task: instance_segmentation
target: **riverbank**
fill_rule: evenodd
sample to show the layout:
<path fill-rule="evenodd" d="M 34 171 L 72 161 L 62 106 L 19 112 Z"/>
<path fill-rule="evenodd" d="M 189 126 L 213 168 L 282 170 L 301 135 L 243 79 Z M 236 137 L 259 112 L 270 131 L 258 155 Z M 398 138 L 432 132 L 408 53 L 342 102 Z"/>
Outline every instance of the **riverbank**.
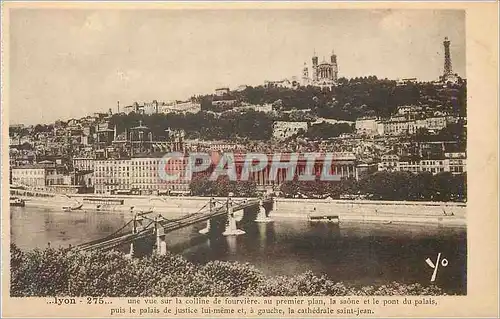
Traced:
<path fill-rule="evenodd" d="M 466 203 L 435 202 L 381 201 L 359 200 L 302 199 L 274 198 L 274 208 L 270 213 L 270 217 L 307 219 L 309 215 L 331 215 L 338 216 L 340 222 L 346 221 L 353 222 L 420 224 L 427 224 L 462 227 L 466 226 Z M 128 212 L 132 214 L 136 212 L 152 211 L 160 213 L 166 217 L 175 217 L 194 212 L 206 207 L 210 197 L 179 197 L 157 196 L 132 196 L 84 194 L 68 195 L 58 195 L 50 198 L 42 197 L 34 197 L 26 198 L 26 207 L 38 207 L 50 209 L 59 209 L 72 203 L 83 203 L 82 210 L 90 212 L 96 211 L 117 212 Z M 95 200 L 109 200 L 115 204 L 100 204 Z M 224 201 L 228 198 L 214 198 L 218 201 Z M 248 198 L 234 198 L 235 201 L 247 199 Z"/>
<path fill-rule="evenodd" d="M 417 202 L 363 201 L 351 200 L 353 201 L 285 199 L 279 199 L 275 201 L 275 214 L 281 217 L 296 218 L 303 218 L 308 215 L 315 216 L 329 215 L 338 217 L 339 221 L 360 222 L 391 224 L 430 224 L 434 225 L 464 227 L 466 226 L 466 205 L 462 203 L 428 202 Z"/>

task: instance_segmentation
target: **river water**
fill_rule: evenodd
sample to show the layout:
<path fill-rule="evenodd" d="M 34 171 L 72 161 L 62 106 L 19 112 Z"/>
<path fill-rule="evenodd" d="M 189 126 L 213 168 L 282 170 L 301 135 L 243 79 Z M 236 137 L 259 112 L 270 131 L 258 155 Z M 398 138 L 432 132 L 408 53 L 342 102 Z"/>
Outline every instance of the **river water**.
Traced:
<path fill-rule="evenodd" d="M 392 224 L 342 223 L 338 226 L 319 223 L 311 224 L 306 220 L 281 218 L 277 215 L 272 223 L 247 223 L 238 226 L 247 233 L 236 237 L 210 236 L 201 235 L 197 232 L 204 227 L 203 223 L 168 234 L 167 241 L 170 250 L 181 254 L 193 262 L 202 263 L 212 260 L 248 262 L 269 275 L 294 275 L 310 270 L 317 274 L 326 274 L 333 280 L 363 285 L 382 284 L 394 281 L 409 283 L 429 284 L 433 270 L 424 260 L 429 257 L 435 264 L 438 253 L 449 262 L 445 267 L 440 263 L 435 283 L 450 293 L 466 294 L 466 229 L 434 226 L 413 226 Z M 22 249 L 45 248 L 49 243 L 53 247 L 75 245 L 111 234 L 131 219 L 130 213 L 89 212 L 65 212 L 39 208 L 27 208 L 11 207 L 11 241 Z"/>

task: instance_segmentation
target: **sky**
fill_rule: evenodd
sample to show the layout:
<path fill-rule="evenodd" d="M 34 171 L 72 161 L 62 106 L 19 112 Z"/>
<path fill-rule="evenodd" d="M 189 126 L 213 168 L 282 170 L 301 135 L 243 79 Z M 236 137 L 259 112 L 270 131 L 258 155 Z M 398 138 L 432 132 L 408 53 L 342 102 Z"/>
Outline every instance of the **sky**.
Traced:
<path fill-rule="evenodd" d="M 234 88 L 240 85 L 261 85 L 266 80 L 276 80 L 300 75 L 305 61 L 310 68 L 312 54 L 316 52 L 320 60 L 328 60 L 333 49 L 338 59 L 339 77 L 375 76 L 392 79 L 416 77 L 420 80 L 436 80 L 443 71 L 443 39 L 447 36 L 451 42 L 452 70 L 465 78 L 465 12 L 460 10 L 342 10 L 338 9 L 250 10 L 143 10 L 21 9 L 11 9 L 9 30 L 10 124 L 51 123 L 58 119 L 78 118 L 94 112 L 116 111 L 118 100 L 123 107 L 134 102 L 184 100 L 196 94 L 211 94 L 218 86 Z"/>

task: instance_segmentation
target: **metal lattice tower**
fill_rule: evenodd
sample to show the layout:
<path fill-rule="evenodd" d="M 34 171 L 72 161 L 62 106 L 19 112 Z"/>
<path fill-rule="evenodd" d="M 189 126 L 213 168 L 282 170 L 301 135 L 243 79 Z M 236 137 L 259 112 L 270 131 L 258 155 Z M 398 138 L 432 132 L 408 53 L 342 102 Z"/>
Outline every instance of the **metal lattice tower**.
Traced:
<path fill-rule="evenodd" d="M 445 37 L 444 42 L 443 42 L 445 54 L 444 61 L 444 76 L 450 75 L 453 74 L 452 70 L 452 66 L 450 52 L 450 42 L 448 39 L 448 37 Z"/>

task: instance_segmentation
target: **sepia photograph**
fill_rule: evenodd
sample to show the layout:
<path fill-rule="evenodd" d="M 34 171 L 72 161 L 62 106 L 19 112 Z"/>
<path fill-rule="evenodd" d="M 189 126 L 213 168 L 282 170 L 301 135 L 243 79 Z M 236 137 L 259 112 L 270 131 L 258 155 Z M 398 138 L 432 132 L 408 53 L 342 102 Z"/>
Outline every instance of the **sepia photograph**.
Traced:
<path fill-rule="evenodd" d="M 9 264 L 7 295 L 13 298 L 44 297 L 48 304 L 72 304 L 84 297 L 106 305 L 106 298 L 121 297 L 133 305 L 135 298 L 190 297 L 190 303 L 202 308 L 177 307 L 164 316 L 200 315 L 213 316 L 233 314 L 232 305 L 253 306 L 237 316 L 375 315 L 374 310 L 351 299 L 312 299 L 305 303 L 291 297 L 315 296 L 319 297 L 414 296 L 411 307 L 436 306 L 435 296 L 468 296 L 468 215 L 480 213 L 468 211 L 468 121 L 466 9 L 308 9 L 215 8 L 175 10 L 167 6 L 128 10 L 117 5 L 105 7 L 10 7 L 8 25 L 8 105 L 8 121 L 2 113 L 9 135 L 4 134 L 3 188 L 9 191 L 8 229 L 3 227 Z M 108 315 L 157 315 L 168 308 L 140 304 L 137 310 L 114 307 Z M 259 309 L 260 300 L 253 297 L 275 297 L 272 309 Z M 293 304 L 299 312 L 283 312 L 279 307 Z M 383 299 L 383 306 L 401 303 L 399 299 Z"/>

